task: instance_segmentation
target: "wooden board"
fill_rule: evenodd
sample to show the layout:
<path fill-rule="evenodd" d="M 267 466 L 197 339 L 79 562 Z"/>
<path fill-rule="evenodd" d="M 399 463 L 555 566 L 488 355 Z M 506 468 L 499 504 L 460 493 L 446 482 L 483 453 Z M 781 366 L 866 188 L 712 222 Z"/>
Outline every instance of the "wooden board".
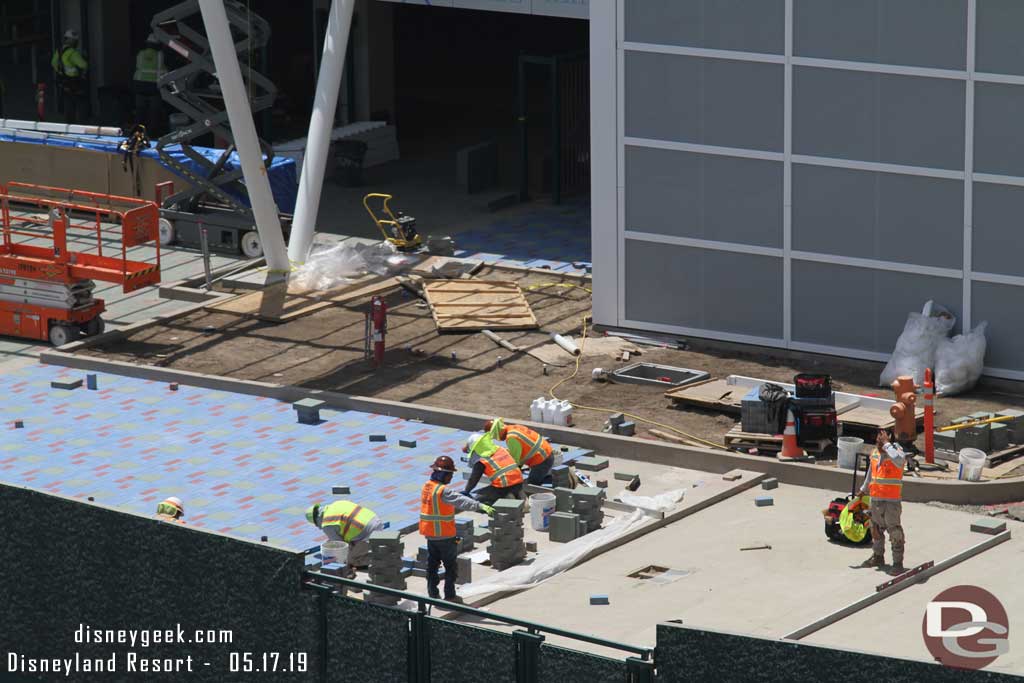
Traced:
<path fill-rule="evenodd" d="M 537 320 L 519 285 L 515 282 L 461 279 L 457 280 L 433 280 L 424 282 L 424 293 L 439 332 L 479 331 L 485 329 L 523 330 L 539 328 Z"/>
<path fill-rule="evenodd" d="M 743 432 L 740 425 L 736 425 L 726 433 L 723 440 L 727 448 L 747 450 L 753 448 L 775 452 L 782 451 L 783 436 Z M 823 439 L 816 448 L 812 446 L 802 446 L 807 453 L 819 453 L 831 442 Z"/>
<path fill-rule="evenodd" d="M 298 317 L 310 314 L 327 307 L 341 304 L 382 293 L 398 287 L 398 280 L 394 277 L 366 275 L 342 287 L 321 292 L 314 292 L 298 289 L 294 284 L 287 288 L 285 283 L 280 283 L 221 302 L 206 307 L 207 310 L 232 313 L 254 317 L 270 322 L 283 323 Z"/>
<path fill-rule="evenodd" d="M 740 413 L 743 398 L 749 393 L 751 387 L 732 385 L 725 379 L 712 379 L 668 391 L 664 395 L 677 404 L 684 404 L 736 414 Z M 841 417 L 840 422 L 850 426 L 871 429 L 886 429 L 894 426 L 894 420 L 888 412 L 877 408 L 860 405 L 853 399 L 837 397 L 837 414 Z M 917 417 L 919 421 L 923 419 L 923 408 L 917 408 Z"/>

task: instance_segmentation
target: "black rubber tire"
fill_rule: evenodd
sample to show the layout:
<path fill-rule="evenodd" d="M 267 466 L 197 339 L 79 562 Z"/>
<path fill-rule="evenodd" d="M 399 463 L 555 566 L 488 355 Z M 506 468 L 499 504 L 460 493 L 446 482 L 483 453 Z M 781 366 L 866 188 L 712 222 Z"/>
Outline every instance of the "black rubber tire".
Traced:
<path fill-rule="evenodd" d="M 83 331 L 86 336 L 93 337 L 102 334 L 105 330 L 105 323 L 101 317 L 97 316 L 87 323 Z"/>

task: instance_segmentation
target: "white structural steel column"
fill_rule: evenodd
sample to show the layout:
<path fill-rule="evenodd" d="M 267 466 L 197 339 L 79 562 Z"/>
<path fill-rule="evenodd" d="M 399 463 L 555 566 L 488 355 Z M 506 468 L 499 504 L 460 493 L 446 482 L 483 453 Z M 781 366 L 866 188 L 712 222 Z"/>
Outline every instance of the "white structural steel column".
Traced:
<path fill-rule="evenodd" d="M 269 180 L 236 52 L 223 0 L 198 0 L 229 119 L 233 137 L 240 160 L 247 189 L 268 268 L 273 273 L 288 273 L 289 265 L 277 207 L 274 201 Z"/>
<path fill-rule="evenodd" d="M 317 86 L 299 185 L 296 208 L 288 250 L 288 257 L 292 262 L 303 263 L 307 257 L 314 235 L 338 99 L 352 20 L 355 0 L 333 0 L 328 22 Z"/>

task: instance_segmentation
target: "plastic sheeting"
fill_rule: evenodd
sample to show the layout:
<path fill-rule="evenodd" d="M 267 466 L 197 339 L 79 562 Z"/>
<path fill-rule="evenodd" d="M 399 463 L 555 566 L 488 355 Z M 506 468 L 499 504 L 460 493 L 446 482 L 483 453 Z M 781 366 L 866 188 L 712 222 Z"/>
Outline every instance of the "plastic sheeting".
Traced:
<path fill-rule="evenodd" d="M 344 242 L 334 246 L 318 248 L 314 246 L 313 251 L 303 265 L 295 270 L 290 277 L 290 281 L 300 289 L 308 291 L 324 291 L 347 284 L 353 279 L 367 274 L 390 275 L 404 270 L 411 264 L 418 262 L 416 257 L 399 254 L 390 242 L 380 242 L 369 244 L 353 244 Z"/>
<path fill-rule="evenodd" d="M 921 385 L 923 381 L 925 368 L 935 368 L 936 352 L 940 342 L 947 338 L 956 323 L 956 318 L 947 310 L 928 301 L 921 313 L 910 313 L 903 331 L 897 341 L 892 356 L 880 375 L 879 386 L 889 386 L 900 376 L 913 376 L 915 384 Z"/>
<path fill-rule="evenodd" d="M 936 393 L 941 396 L 949 396 L 966 391 L 974 387 L 983 371 L 987 342 L 985 334 L 988 322 L 982 322 L 970 332 L 941 340 L 936 351 L 935 377 L 936 381 Z"/>
<path fill-rule="evenodd" d="M 678 489 L 652 497 L 640 496 L 624 493 L 619 496 L 619 501 L 641 509 L 616 517 L 608 526 L 571 541 L 558 551 L 550 551 L 538 556 L 532 564 L 517 566 L 459 588 L 460 595 L 464 598 L 493 593 L 521 591 L 534 587 L 551 578 L 572 568 L 590 552 L 651 523 L 651 519 L 644 511 L 666 512 L 672 509 L 685 496 L 685 489 Z"/>
<path fill-rule="evenodd" d="M 58 135 L 33 131 L 24 131 L 13 129 L 0 129 L 0 142 L 12 142 L 80 149 L 121 155 L 118 145 L 122 142 L 122 138 L 81 135 Z M 291 213 L 295 210 L 298 188 L 297 168 L 294 160 L 286 157 L 275 157 L 269 170 L 270 183 L 276 204 L 281 212 Z M 197 174 L 202 174 L 206 171 L 185 154 L 178 145 L 165 148 L 165 152 L 179 163 Z M 224 150 L 198 147 L 192 148 L 215 164 Z M 155 149 L 151 148 L 140 152 L 141 157 L 153 159 L 169 170 L 180 176 L 176 171 L 161 160 Z M 228 172 L 240 168 L 237 153 L 232 153 L 225 167 Z M 245 205 L 249 204 L 247 196 L 233 193 Z"/>

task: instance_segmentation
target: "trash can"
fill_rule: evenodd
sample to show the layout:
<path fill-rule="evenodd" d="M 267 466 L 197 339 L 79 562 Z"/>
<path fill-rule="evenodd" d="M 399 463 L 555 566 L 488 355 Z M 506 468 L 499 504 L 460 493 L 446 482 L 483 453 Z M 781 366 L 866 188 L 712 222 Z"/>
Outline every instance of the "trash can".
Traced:
<path fill-rule="evenodd" d="M 363 163 L 368 147 L 367 143 L 360 140 L 341 140 L 336 143 L 336 163 L 338 174 L 338 182 L 344 186 L 357 187 L 363 185 Z"/>

